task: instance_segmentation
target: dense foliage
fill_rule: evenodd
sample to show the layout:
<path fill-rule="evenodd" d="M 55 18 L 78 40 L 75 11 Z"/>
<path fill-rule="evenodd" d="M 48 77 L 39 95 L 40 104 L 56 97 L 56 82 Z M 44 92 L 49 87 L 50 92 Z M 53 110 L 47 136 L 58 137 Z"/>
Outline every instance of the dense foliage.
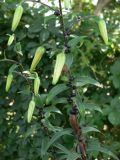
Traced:
<path fill-rule="evenodd" d="M 67 100 L 71 90 L 66 85 L 68 82 L 68 74 L 63 72 L 56 86 L 52 85 L 52 77 L 55 65 L 56 55 L 64 50 L 64 42 L 63 35 L 59 21 L 59 16 L 55 15 L 53 10 L 39 3 L 27 3 L 28 1 L 22 3 L 24 10 L 21 20 L 18 27 L 15 32 L 15 38 L 11 46 L 7 46 L 9 35 L 12 35 L 11 26 L 14 13 L 16 6 L 22 1 L 18 0 L 0 0 L 0 7 L 0 79 L 0 156 L 2 160 L 46 160 L 63 159 L 74 160 L 80 157 L 80 152 L 76 153 L 75 147 L 77 143 L 74 131 L 71 128 L 69 122 L 69 118 L 71 107 Z M 120 157 L 120 136 L 119 138 L 120 130 L 120 60 L 119 56 L 120 50 L 120 10 L 119 8 L 120 2 L 113 0 L 105 9 L 103 13 L 107 26 L 109 38 L 109 43 L 107 46 L 101 38 L 97 22 L 98 22 L 98 17 L 93 16 L 95 7 L 91 1 L 82 0 L 78 9 L 78 2 L 74 3 L 71 9 L 70 1 L 64 1 L 63 8 L 65 27 L 68 38 L 68 43 L 70 52 L 66 55 L 66 65 L 70 68 L 71 74 L 75 77 L 74 84 L 77 88 L 77 95 L 74 99 L 77 105 L 78 111 L 78 122 L 82 129 L 84 137 L 86 138 L 87 150 L 87 155 L 88 159 L 119 159 L 116 157 Z M 34 74 L 30 74 L 29 71 L 36 49 L 40 46 L 44 46 L 45 52 L 40 62 L 36 68 L 37 73 L 40 78 L 41 84 L 39 92 L 39 95 L 35 96 L 35 102 L 36 104 L 31 123 L 27 123 L 28 106 L 33 96 L 34 84 Z M 14 63 L 13 78 L 12 85 L 9 92 L 5 92 L 6 80 L 10 68 Z M 51 5 L 54 9 L 59 7 L 53 2 Z"/>

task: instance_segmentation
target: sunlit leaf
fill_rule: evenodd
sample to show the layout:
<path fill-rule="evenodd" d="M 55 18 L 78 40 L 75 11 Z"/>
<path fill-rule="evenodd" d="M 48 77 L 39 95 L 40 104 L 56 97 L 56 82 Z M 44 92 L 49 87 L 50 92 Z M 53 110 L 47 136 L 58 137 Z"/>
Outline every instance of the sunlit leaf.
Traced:
<path fill-rule="evenodd" d="M 90 77 L 84 76 L 82 76 L 78 78 L 74 81 L 76 81 L 76 85 L 77 87 L 81 87 L 85 85 L 91 84 L 97 86 L 98 87 L 102 87 L 102 85 L 97 81 Z"/>
<path fill-rule="evenodd" d="M 44 147 L 44 151 L 43 149 L 44 153 L 43 151 L 44 155 L 45 155 L 50 146 L 57 140 L 62 136 L 68 134 L 66 135 L 70 135 L 71 134 L 70 130 L 66 130 L 68 129 L 64 130 L 63 130 L 59 132 L 56 132 L 52 137 L 48 143 L 47 142 L 45 146 Z"/>
<path fill-rule="evenodd" d="M 51 89 L 47 96 L 46 103 L 46 104 L 50 103 L 50 100 L 51 102 L 53 98 L 62 92 L 68 89 L 66 85 L 64 84 L 59 84 L 57 85 Z"/>
<path fill-rule="evenodd" d="M 82 129 L 83 133 L 94 132 L 101 132 L 99 130 L 93 127 L 86 126 L 88 127 L 83 127 Z"/>

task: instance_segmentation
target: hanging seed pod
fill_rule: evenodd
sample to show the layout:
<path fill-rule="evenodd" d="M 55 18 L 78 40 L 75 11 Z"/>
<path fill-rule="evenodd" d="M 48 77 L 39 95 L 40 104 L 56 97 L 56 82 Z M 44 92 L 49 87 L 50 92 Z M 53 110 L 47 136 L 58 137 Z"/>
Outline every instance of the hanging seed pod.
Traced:
<path fill-rule="evenodd" d="M 108 35 L 105 21 L 102 19 L 100 19 L 98 23 L 99 28 L 101 36 L 103 39 L 106 45 L 108 44 Z"/>
<path fill-rule="evenodd" d="M 23 13 L 23 8 L 20 4 L 16 9 L 14 15 L 12 23 L 12 28 L 10 29 L 14 32 L 16 29 L 19 23 Z"/>
<path fill-rule="evenodd" d="M 9 46 L 13 43 L 15 36 L 14 38 L 14 34 L 10 35 L 10 36 L 8 40 L 7 46 Z"/>
<path fill-rule="evenodd" d="M 33 114 L 35 107 L 35 103 L 34 99 L 32 99 L 29 104 L 27 116 L 27 122 L 30 123 L 32 119 Z"/>
<path fill-rule="evenodd" d="M 65 63 L 65 59 L 66 59 L 64 52 L 60 53 L 57 55 L 54 71 L 52 84 L 55 85 L 58 81 L 62 71 L 63 67 Z"/>
<path fill-rule="evenodd" d="M 36 74 L 36 78 L 34 80 L 34 92 L 35 96 L 38 95 L 39 91 L 40 83 L 40 77 L 39 79 L 37 72 Z"/>
<path fill-rule="evenodd" d="M 32 62 L 30 69 L 30 71 L 31 73 L 34 69 L 35 71 L 35 69 L 42 57 L 45 51 L 45 48 L 43 47 L 38 47 L 35 53 L 35 55 Z"/>
<path fill-rule="evenodd" d="M 7 77 L 6 86 L 6 92 L 8 92 L 11 86 L 13 79 L 13 74 L 11 73 L 9 73 Z"/>
<path fill-rule="evenodd" d="M 70 124 L 74 131 L 77 133 L 79 132 L 79 126 L 77 122 L 77 118 L 75 113 L 71 113 L 69 119 Z"/>

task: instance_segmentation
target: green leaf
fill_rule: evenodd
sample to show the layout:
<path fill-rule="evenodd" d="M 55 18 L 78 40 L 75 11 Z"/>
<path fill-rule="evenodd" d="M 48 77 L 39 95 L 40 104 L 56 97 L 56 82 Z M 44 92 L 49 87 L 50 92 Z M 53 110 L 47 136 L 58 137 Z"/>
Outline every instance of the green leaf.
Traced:
<path fill-rule="evenodd" d="M 67 54 L 66 56 L 66 60 L 65 64 L 66 64 L 68 68 L 70 68 L 73 62 L 73 55 L 71 54 Z"/>
<path fill-rule="evenodd" d="M 9 69 L 9 73 L 12 73 L 18 66 L 19 65 L 13 64 Z"/>
<path fill-rule="evenodd" d="M 87 103 L 83 103 L 84 108 L 92 111 L 94 110 L 99 112 L 103 113 L 103 112 L 99 106 L 95 104 Z"/>
<path fill-rule="evenodd" d="M 99 106 L 93 103 L 85 103 L 81 102 L 80 98 L 78 97 L 76 97 L 75 100 L 78 107 L 80 113 L 85 112 L 85 110 L 87 110 L 94 111 L 94 110 L 99 112 L 102 113 L 103 113 L 103 112 Z"/>
<path fill-rule="evenodd" d="M 48 39 L 50 34 L 48 30 L 44 29 L 40 32 L 40 41 L 41 39 L 43 43 L 44 42 Z"/>
<path fill-rule="evenodd" d="M 41 107 L 43 107 L 45 102 L 46 98 L 47 95 L 45 94 L 41 94 L 34 97 L 34 98 L 36 106 Z"/>
<path fill-rule="evenodd" d="M 47 137 L 43 137 L 41 147 L 41 156 L 44 157 L 45 156 L 45 152 L 46 144 L 48 144 L 50 139 Z"/>
<path fill-rule="evenodd" d="M 46 104 L 49 104 L 50 102 L 51 100 L 52 102 L 53 98 L 62 92 L 68 89 L 68 87 L 64 84 L 59 84 L 57 85 L 51 89 L 47 96 L 46 100 Z"/>
<path fill-rule="evenodd" d="M 36 125 L 33 125 L 29 128 L 28 128 L 24 135 L 24 137 L 25 139 L 30 136 L 36 133 L 37 127 Z"/>
<path fill-rule="evenodd" d="M 46 127 L 47 127 L 49 131 L 56 132 L 57 132 L 61 131 L 61 127 L 55 126 L 52 125 L 48 119 L 43 119 L 42 122 L 45 128 Z M 46 118 L 47 118 L 46 114 L 45 117 Z M 48 116 L 49 118 L 49 115 Z"/>
<path fill-rule="evenodd" d="M 112 153 L 111 151 L 106 148 L 99 146 L 95 145 L 91 145 L 88 150 L 88 152 L 91 152 L 96 151 L 104 153 L 112 157 L 116 160 L 119 160 L 117 156 Z"/>
<path fill-rule="evenodd" d="M 84 76 L 82 76 L 78 78 L 74 81 L 76 81 L 76 85 L 77 87 L 81 87 L 85 85 L 91 84 L 97 86 L 98 87 L 102 87 L 102 85 L 97 81 L 90 77 Z"/>
<path fill-rule="evenodd" d="M 67 155 L 63 155 L 59 156 L 59 158 L 60 160 L 64 160 L 67 159 Z"/>
<path fill-rule="evenodd" d="M 63 151 L 64 154 L 69 154 L 70 151 L 65 147 L 63 145 L 59 144 L 55 144 L 55 148 L 56 147 L 62 151 Z"/>
<path fill-rule="evenodd" d="M 46 111 L 48 115 L 49 114 L 52 112 L 60 114 L 62 114 L 60 110 L 58 108 L 54 107 L 48 107 L 44 109 L 45 113 Z"/>
<path fill-rule="evenodd" d="M 46 145 L 44 147 L 43 151 L 43 155 L 45 155 L 50 146 L 54 144 L 53 143 L 61 137 L 61 136 L 66 135 L 71 135 L 71 131 L 67 129 L 60 131 L 55 133 L 52 137 L 48 143 L 46 143 Z"/>
<path fill-rule="evenodd" d="M 22 56 L 23 56 L 21 45 L 21 43 L 19 42 L 17 43 L 16 43 L 14 47 L 14 51 Z"/>
<path fill-rule="evenodd" d="M 31 86 L 27 85 L 22 88 L 21 89 L 18 93 L 17 91 L 17 93 L 25 95 L 29 95 L 30 93 L 30 87 Z"/>
<path fill-rule="evenodd" d="M 76 159 L 81 157 L 80 154 L 77 153 L 72 151 L 69 151 L 67 148 L 60 144 L 58 144 L 54 146 L 58 148 L 65 154 L 66 154 L 65 158 L 68 160 L 76 160 Z"/>
<path fill-rule="evenodd" d="M 81 157 L 78 153 L 72 152 L 71 151 L 67 158 L 67 160 L 75 160 Z"/>
<path fill-rule="evenodd" d="M 113 75 L 115 76 L 111 76 L 110 78 L 113 82 L 114 87 L 116 88 L 120 88 L 120 75 Z"/>
<path fill-rule="evenodd" d="M 111 111 L 113 112 L 109 113 L 108 118 L 111 123 L 111 124 L 115 125 L 119 125 L 120 123 L 120 112 L 118 111 Z"/>
<path fill-rule="evenodd" d="M 83 134 L 90 132 L 101 132 L 99 130 L 93 127 L 84 127 L 82 128 Z"/>
<path fill-rule="evenodd" d="M 59 104 L 66 104 L 67 102 L 66 98 L 54 98 L 54 100 L 52 104 L 54 105 Z"/>
<path fill-rule="evenodd" d="M 42 25 L 41 25 L 43 20 L 39 15 L 39 20 L 37 17 L 36 21 L 35 19 L 32 25 L 31 24 L 28 30 L 29 33 L 39 33 L 41 30 L 42 29 Z"/>
<path fill-rule="evenodd" d="M 120 59 L 117 59 L 114 64 L 110 67 L 110 70 L 113 75 L 119 75 L 120 73 L 120 69 L 119 71 L 120 65 Z"/>
<path fill-rule="evenodd" d="M 86 39 L 86 36 L 75 36 L 73 39 L 68 42 L 68 45 L 72 47 L 71 48 L 77 47 L 75 46 L 79 43 L 83 44 L 84 40 L 85 37 Z"/>

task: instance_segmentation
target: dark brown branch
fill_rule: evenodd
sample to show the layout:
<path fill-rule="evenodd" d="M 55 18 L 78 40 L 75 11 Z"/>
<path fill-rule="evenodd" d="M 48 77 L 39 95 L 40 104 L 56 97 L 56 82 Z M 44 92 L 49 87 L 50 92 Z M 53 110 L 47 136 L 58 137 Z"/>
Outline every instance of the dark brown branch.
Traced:
<path fill-rule="evenodd" d="M 73 109 L 73 113 L 70 114 L 70 116 L 69 121 L 71 126 L 75 133 L 77 137 L 78 141 L 77 148 L 78 146 L 81 153 L 82 159 L 82 160 L 86 160 L 86 146 L 84 138 L 82 134 L 82 130 L 80 126 L 79 128 L 79 125 L 77 121 L 77 115 Z"/>
<path fill-rule="evenodd" d="M 62 10 L 61 0 L 59 0 L 59 4 L 60 16 L 60 20 L 62 31 L 63 31 L 64 43 L 65 47 L 67 44 L 67 40 L 65 31 L 65 27 L 64 22 Z"/>

